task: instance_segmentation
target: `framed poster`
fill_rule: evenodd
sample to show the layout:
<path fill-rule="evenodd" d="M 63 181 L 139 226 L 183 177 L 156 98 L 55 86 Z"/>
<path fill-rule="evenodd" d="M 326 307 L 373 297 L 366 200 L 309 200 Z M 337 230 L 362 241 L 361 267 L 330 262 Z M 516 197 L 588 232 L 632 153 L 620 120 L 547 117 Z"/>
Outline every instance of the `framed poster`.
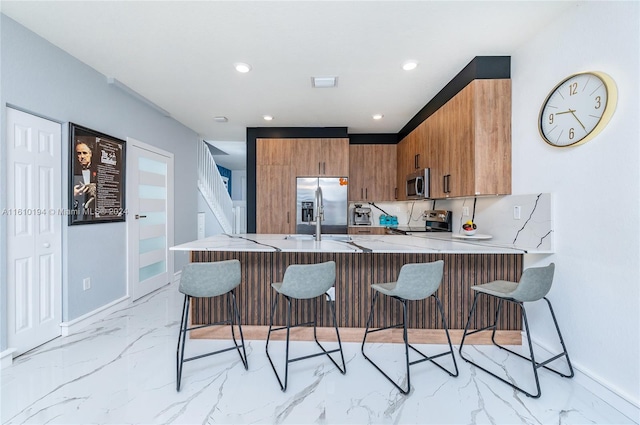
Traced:
<path fill-rule="evenodd" d="M 99 132 L 70 123 L 69 128 L 70 150 L 70 166 L 69 197 L 69 225 L 102 223 L 126 220 L 125 193 L 125 141 L 117 139 Z"/>

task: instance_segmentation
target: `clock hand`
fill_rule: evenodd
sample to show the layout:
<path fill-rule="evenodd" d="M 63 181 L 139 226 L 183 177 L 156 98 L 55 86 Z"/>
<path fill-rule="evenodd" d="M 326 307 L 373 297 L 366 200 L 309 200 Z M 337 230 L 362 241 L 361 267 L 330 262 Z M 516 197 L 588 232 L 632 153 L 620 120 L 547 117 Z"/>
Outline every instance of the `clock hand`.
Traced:
<path fill-rule="evenodd" d="M 586 132 L 586 129 L 582 122 L 580 121 L 574 112 L 576 111 L 574 110 L 569 110 L 574 117 L 579 123 Z"/>
<path fill-rule="evenodd" d="M 567 111 L 561 112 L 557 112 L 556 115 L 571 113 L 575 112 L 575 110 L 568 109 Z"/>

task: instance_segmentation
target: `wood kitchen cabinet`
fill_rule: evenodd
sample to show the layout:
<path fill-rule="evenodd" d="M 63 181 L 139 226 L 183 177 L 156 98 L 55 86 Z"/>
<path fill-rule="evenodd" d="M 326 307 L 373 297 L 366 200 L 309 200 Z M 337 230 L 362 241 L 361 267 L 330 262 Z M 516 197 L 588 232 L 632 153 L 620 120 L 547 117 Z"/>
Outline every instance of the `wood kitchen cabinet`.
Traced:
<path fill-rule="evenodd" d="M 293 157 L 296 159 L 294 164 L 296 170 L 297 176 L 315 176 L 338 177 L 346 177 L 349 173 L 349 142 L 348 138 L 336 138 L 334 139 L 292 139 L 294 144 L 294 150 Z"/>
<path fill-rule="evenodd" d="M 359 227 L 348 227 L 348 234 L 357 235 L 386 235 L 386 227 L 361 226 Z"/>
<path fill-rule="evenodd" d="M 276 139 L 262 138 L 256 140 L 256 165 L 290 165 L 295 151 L 295 147 L 296 139 Z"/>
<path fill-rule="evenodd" d="M 376 144 L 349 145 L 349 201 L 360 202 L 364 201 L 373 202 L 391 201 L 395 200 L 396 177 L 396 145 Z"/>
<path fill-rule="evenodd" d="M 425 168 L 430 167 L 429 150 L 428 148 L 430 139 L 427 138 L 427 127 L 425 121 L 405 137 L 397 146 L 397 172 L 396 176 L 397 192 L 397 200 L 406 200 L 406 179 L 409 174 L 415 173 Z"/>
<path fill-rule="evenodd" d="M 258 138 L 256 142 L 256 233 L 268 233 L 287 234 L 296 232 L 296 176 L 313 176 L 344 177 L 349 175 L 349 143 L 348 138 L 332 139 L 294 139 Z"/>
<path fill-rule="evenodd" d="M 507 79 L 474 80 L 442 107 L 426 120 L 426 136 L 430 141 L 428 155 L 431 161 L 431 198 L 464 197 L 482 195 L 503 195 L 511 193 L 511 81 Z"/>
<path fill-rule="evenodd" d="M 295 233 L 295 181 L 296 175 L 293 165 L 293 156 L 295 149 L 295 139 L 256 139 L 256 233 L 269 233 L 284 234 Z"/>
<path fill-rule="evenodd" d="M 256 170 L 257 175 L 256 190 L 256 233 L 281 234 L 295 233 L 295 176 L 291 171 L 291 165 L 257 165 Z"/>

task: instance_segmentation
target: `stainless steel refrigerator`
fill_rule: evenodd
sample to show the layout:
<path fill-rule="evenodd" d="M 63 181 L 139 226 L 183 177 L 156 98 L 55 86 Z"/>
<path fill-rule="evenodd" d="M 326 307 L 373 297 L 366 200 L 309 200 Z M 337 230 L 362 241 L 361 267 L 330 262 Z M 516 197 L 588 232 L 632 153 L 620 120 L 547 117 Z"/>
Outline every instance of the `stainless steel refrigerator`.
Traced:
<path fill-rule="evenodd" d="M 329 234 L 347 234 L 348 226 L 348 179 L 344 177 L 329 178 L 321 177 L 298 177 L 296 181 L 296 234 L 314 234 L 317 226 L 309 222 L 314 221 L 317 213 L 316 196 L 316 188 L 321 187 L 324 219 L 321 223 L 322 227 L 322 233 Z"/>

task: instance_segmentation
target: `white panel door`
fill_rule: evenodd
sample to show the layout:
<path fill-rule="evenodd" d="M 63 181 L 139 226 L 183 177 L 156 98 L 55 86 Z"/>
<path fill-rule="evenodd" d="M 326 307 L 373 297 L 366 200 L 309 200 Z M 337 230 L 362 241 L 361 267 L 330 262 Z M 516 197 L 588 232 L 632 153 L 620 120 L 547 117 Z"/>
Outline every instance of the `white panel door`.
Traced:
<path fill-rule="evenodd" d="M 7 276 L 8 280 L 7 301 L 8 346 L 15 349 L 16 356 L 61 335 L 61 224 L 64 216 L 61 211 L 61 128 L 60 124 L 7 107 L 7 211 Z"/>
<path fill-rule="evenodd" d="M 129 287 L 133 301 L 171 282 L 173 274 L 173 257 L 169 250 L 173 243 L 173 154 L 161 150 L 128 137 L 127 142 L 127 165 L 128 253 Z"/>

